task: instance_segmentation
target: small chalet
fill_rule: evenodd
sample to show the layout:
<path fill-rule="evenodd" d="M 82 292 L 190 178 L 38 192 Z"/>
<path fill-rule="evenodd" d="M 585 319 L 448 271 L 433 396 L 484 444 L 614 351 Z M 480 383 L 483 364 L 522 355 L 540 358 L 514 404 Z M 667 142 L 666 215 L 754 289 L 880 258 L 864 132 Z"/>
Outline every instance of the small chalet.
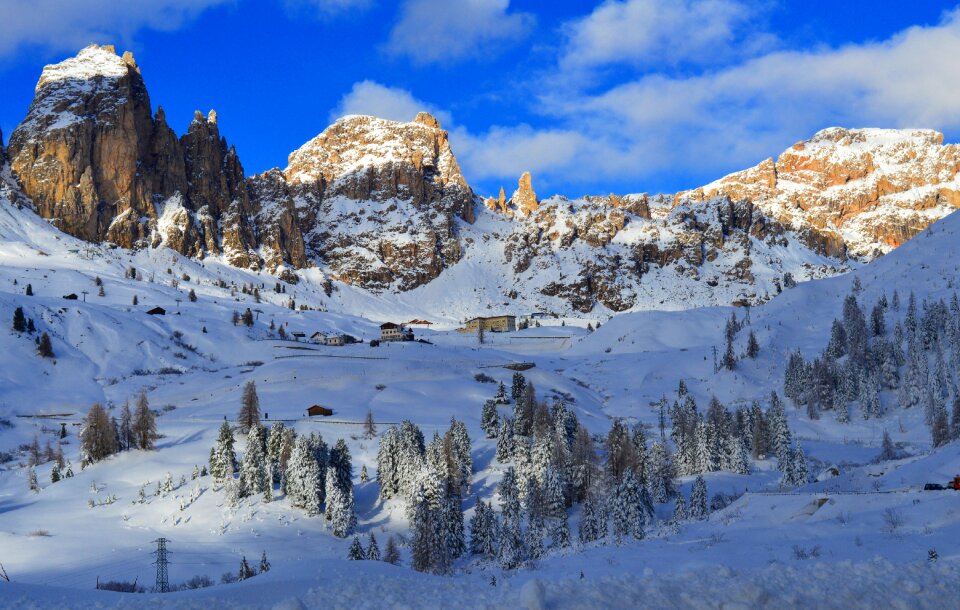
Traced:
<path fill-rule="evenodd" d="M 324 344 L 327 339 L 327 335 L 321 331 L 317 331 L 310 336 L 311 340 L 315 342 L 320 344 Z"/>
<path fill-rule="evenodd" d="M 151 309 L 146 312 L 149 315 L 165 315 L 166 313 L 165 309 L 161 307 L 158 306 Z"/>
<path fill-rule="evenodd" d="M 314 405 L 306 409 L 308 416 L 329 416 L 333 415 L 333 410 L 329 408 L 318 405 Z"/>
<path fill-rule="evenodd" d="M 341 334 L 336 334 L 325 337 L 324 344 L 328 346 L 341 346 L 345 345 L 346 341 L 346 337 Z"/>
<path fill-rule="evenodd" d="M 291 333 L 292 337 L 296 340 L 299 340 L 305 338 L 306 334 L 304 332 L 296 331 Z"/>
<path fill-rule="evenodd" d="M 384 342 L 389 341 L 412 341 L 414 338 L 412 330 L 403 325 L 390 322 L 385 323 L 380 325 L 380 329 L 381 333 L 380 340 Z"/>
<path fill-rule="evenodd" d="M 62 297 L 67 300 L 78 300 L 78 295 L 74 293 L 69 294 L 65 295 Z"/>

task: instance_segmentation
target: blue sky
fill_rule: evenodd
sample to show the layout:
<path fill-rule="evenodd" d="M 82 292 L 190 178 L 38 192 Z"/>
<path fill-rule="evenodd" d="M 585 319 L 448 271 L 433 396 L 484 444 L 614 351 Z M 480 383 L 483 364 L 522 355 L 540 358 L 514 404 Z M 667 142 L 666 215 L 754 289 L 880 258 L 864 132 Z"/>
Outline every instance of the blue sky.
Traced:
<path fill-rule="evenodd" d="M 479 0 L 0 0 L 0 123 L 5 139 L 25 114 L 42 66 L 68 57 L 92 41 L 132 50 L 144 74 L 154 107 L 162 105 L 171 124 L 181 134 L 196 110 L 216 109 L 222 133 L 237 147 L 248 174 L 287 164 L 286 156 L 344 113 L 369 113 L 407 121 L 421 108 L 435 112 L 449 132 L 466 178 L 480 194 L 494 194 L 502 184 L 510 191 L 522 171 L 531 170 L 538 194 L 669 192 L 694 187 L 756 163 L 827 126 L 931 127 L 957 142 L 960 129 L 960 17 L 954 2 L 675 0 L 557 1 Z"/>

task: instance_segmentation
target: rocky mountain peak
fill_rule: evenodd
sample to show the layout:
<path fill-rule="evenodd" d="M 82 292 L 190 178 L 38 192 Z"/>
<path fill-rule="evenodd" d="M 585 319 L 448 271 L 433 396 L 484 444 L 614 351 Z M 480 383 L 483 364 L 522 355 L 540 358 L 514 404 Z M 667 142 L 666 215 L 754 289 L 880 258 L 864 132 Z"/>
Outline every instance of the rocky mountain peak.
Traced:
<path fill-rule="evenodd" d="M 753 202 L 766 214 L 818 242 L 825 253 L 835 256 L 850 255 L 863 260 L 869 260 L 903 243 L 935 220 L 960 207 L 960 148 L 953 144 L 943 145 L 943 134 L 929 130 L 847 129 L 834 127 L 822 130 L 809 139 L 796 143 L 774 159 L 769 159 L 752 168 L 732 174 L 698 189 L 677 194 L 675 204 L 688 199 L 700 201 L 720 196 Z"/>

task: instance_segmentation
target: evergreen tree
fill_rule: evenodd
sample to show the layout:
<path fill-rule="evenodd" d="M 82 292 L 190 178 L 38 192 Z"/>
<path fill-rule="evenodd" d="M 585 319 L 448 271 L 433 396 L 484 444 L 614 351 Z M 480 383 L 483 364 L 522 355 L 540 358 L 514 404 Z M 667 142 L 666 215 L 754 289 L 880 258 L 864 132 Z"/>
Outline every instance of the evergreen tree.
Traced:
<path fill-rule="evenodd" d="M 686 504 L 683 494 L 678 493 L 675 504 L 673 515 L 671 520 L 673 524 L 678 524 L 686 520 L 688 518 Z"/>
<path fill-rule="evenodd" d="M 570 531 L 567 513 L 565 511 L 560 517 L 554 521 L 551 531 L 551 540 L 554 548 L 567 548 L 570 544 Z"/>
<path fill-rule="evenodd" d="M 506 394 L 506 389 L 504 383 L 501 381 L 498 386 L 497 391 L 493 400 L 495 404 L 499 405 L 502 404 L 509 404 L 510 400 Z"/>
<path fill-rule="evenodd" d="M 267 459 L 264 451 L 265 443 L 263 427 L 258 423 L 254 423 L 250 429 L 246 441 L 246 448 L 242 463 L 240 475 L 244 489 L 251 494 L 263 493 L 272 482 L 272 480 L 268 482 L 267 471 Z"/>
<path fill-rule="evenodd" d="M 241 408 L 238 419 L 238 424 L 241 434 L 246 434 L 254 424 L 259 424 L 260 420 L 260 405 L 254 380 L 250 380 L 244 385 L 242 399 Z"/>
<path fill-rule="evenodd" d="M 794 456 L 792 467 L 792 472 L 793 478 L 792 483 L 796 485 L 803 485 L 807 483 L 808 475 L 806 458 L 802 448 L 798 441 Z"/>
<path fill-rule="evenodd" d="M 632 471 L 627 471 L 616 488 L 612 501 L 611 513 L 614 537 L 619 541 L 626 537 L 630 536 L 641 540 L 644 536 L 644 528 L 646 519 L 642 504 L 641 493 L 641 486 Z"/>
<path fill-rule="evenodd" d="M 226 420 L 221 425 L 216 446 L 211 450 L 210 461 L 210 473 L 213 479 L 214 483 L 223 483 L 227 478 L 228 473 L 233 473 L 237 464 L 234 448 L 234 439 L 232 430 Z"/>
<path fill-rule="evenodd" d="M 882 443 L 882 449 L 880 454 L 877 459 L 880 461 L 887 461 L 897 459 L 898 453 L 887 430 L 885 429 L 883 434 Z"/>
<path fill-rule="evenodd" d="M 586 544 L 597 540 L 606 536 L 606 519 L 602 509 L 599 505 L 600 499 L 594 494 L 589 494 L 582 506 L 581 518 L 578 531 L 579 539 L 582 544 Z M 602 520 L 603 534 L 602 536 L 599 527 Z"/>
<path fill-rule="evenodd" d="M 706 484 L 702 474 L 696 478 L 693 485 L 690 498 L 689 515 L 691 519 L 701 520 L 707 518 L 708 514 L 707 501 L 708 496 Z"/>
<path fill-rule="evenodd" d="M 366 554 L 360 541 L 358 537 L 354 537 L 348 553 L 347 560 L 366 560 Z"/>
<path fill-rule="evenodd" d="M 441 510 L 441 523 L 437 523 L 440 530 L 439 536 L 442 542 L 446 543 L 447 553 L 451 559 L 456 559 L 462 556 L 467 550 L 464 532 L 464 526 L 463 513 L 461 509 L 461 497 L 457 494 L 451 494 L 446 497 L 442 503 Z"/>
<path fill-rule="evenodd" d="M 55 483 L 61 480 L 60 468 L 58 464 L 54 463 L 51 470 L 51 483 Z"/>
<path fill-rule="evenodd" d="M 266 556 L 265 551 L 263 551 L 259 567 L 259 573 L 265 573 L 269 571 L 271 567 L 271 565 Z"/>
<path fill-rule="evenodd" d="M 156 435 L 156 423 L 155 416 L 149 408 L 149 405 L 145 390 L 139 394 L 136 402 L 132 425 L 132 430 L 137 448 L 143 450 L 151 450 L 154 448 Z"/>
<path fill-rule="evenodd" d="M 497 462 L 502 463 L 509 462 L 512 458 L 512 451 L 514 443 L 513 430 L 514 427 L 512 418 L 501 418 L 498 430 L 496 449 L 496 458 Z"/>
<path fill-rule="evenodd" d="M 238 574 L 238 580 L 242 581 L 252 577 L 256 574 L 253 569 L 248 563 L 244 555 L 240 567 Z"/>
<path fill-rule="evenodd" d="M 352 467 L 350 454 L 344 439 L 339 439 L 329 455 L 329 465 L 327 469 L 326 484 L 327 517 L 331 522 L 333 532 L 336 537 L 346 537 L 356 524 L 356 516 L 354 510 L 354 506 L 352 482 Z"/>
<path fill-rule="evenodd" d="M 32 286 L 33 285 L 28 283 L 25 290 L 25 295 L 28 296 L 33 296 L 33 291 Z"/>
<path fill-rule="evenodd" d="M 393 536 L 389 536 L 386 545 L 383 557 L 384 562 L 394 565 L 399 565 L 400 561 L 400 554 Z"/>
<path fill-rule="evenodd" d="M 48 358 L 54 358 L 55 356 L 52 347 L 51 341 L 48 334 L 45 331 L 41 336 L 39 340 L 37 352 L 41 357 Z"/>
<path fill-rule="evenodd" d="M 197 300 L 197 296 L 194 289 L 192 288 L 191 287 L 188 294 L 188 298 L 190 302 L 196 302 Z"/>
<path fill-rule="evenodd" d="M 940 447 L 946 444 L 950 439 L 950 432 L 945 409 L 940 409 L 935 413 L 931 427 L 932 442 L 934 448 Z"/>
<path fill-rule="evenodd" d="M 39 493 L 40 489 L 36 473 L 33 466 L 28 466 L 27 472 L 28 486 L 30 490 L 35 493 Z"/>
<path fill-rule="evenodd" d="M 26 324 L 26 319 L 22 307 L 17 307 L 14 312 L 13 319 L 12 327 L 14 331 L 19 332 L 25 332 L 27 327 Z"/>
<path fill-rule="evenodd" d="M 499 420 L 499 416 L 497 410 L 497 404 L 495 400 L 486 400 L 482 408 L 480 425 L 485 434 L 488 439 L 496 438 L 498 430 Z"/>
<path fill-rule="evenodd" d="M 272 483 L 278 483 L 282 480 L 287 460 L 289 459 L 289 453 L 284 460 L 285 443 L 287 430 L 283 422 L 275 422 L 269 429 L 266 446 L 266 456 L 272 472 Z"/>
<path fill-rule="evenodd" d="M 665 444 L 659 441 L 652 444 L 650 455 L 647 479 L 647 483 L 652 500 L 657 503 L 662 503 L 666 502 L 670 494 L 672 482 L 671 469 L 669 458 Z"/>
<path fill-rule="evenodd" d="M 950 439 L 955 440 L 960 439 L 960 395 L 958 395 L 953 402 L 950 424 Z"/>
<path fill-rule="evenodd" d="M 361 468 L 360 475 L 359 475 L 361 483 L 365 483 L 369 482 L 369 477 L 365 463 Z"/>
<path fill-rule="evenodd" d="M 368 544 L 366 552 L 366 559 L 373 561 L 381 561 L 381 554 L 375 537 L 372 531 L 368 539 Z"/>
<path fill-rule="evenodd" d="M 617 485 L 622 479 L 626 472 L 635 470 L 638 464 L 638 458 L 636 448 L 631 439 L 627 428 L 621 419 L 617 418 L 613 420 L 611 427 L 606 439 L 606 473 L 613 485 Z"/>
<path fill-rule="evenodd" d="M 515 372 L 512 378 L 511 396 L 514 402 L 518 401 L 520 398 L 526 385 L 525 377 L 519 372 Z"/>
<path fill-rule="evenodd" d="M 531 561 L 535 561 L 542 558 L 544 554 L 544 548 L 545 526 L 542 518 L 528 511 L 528 525 L 524 541 L 526 553 Z"/>
<path fill-rule="evenodd" d="M 749 358 L 754 359 L 758 356 L 760 349 L 759 344 L 752 329 L 751 329 L 748 336 L 748 341 L 746 351 L 746 353 Z"/>

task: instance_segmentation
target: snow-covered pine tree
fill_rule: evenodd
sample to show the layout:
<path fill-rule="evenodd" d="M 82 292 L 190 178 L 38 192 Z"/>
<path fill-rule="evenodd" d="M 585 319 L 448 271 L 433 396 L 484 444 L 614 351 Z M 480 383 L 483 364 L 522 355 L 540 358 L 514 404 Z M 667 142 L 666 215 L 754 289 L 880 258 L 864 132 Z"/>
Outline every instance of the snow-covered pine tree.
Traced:
<path fill-rule="evenodd" d="M 400 554 L 393 536 L 392 535 L 388 537 L 383 556 L 383 561 L 392 565 L 399 565 L 400 561 Z"/>
<path fill-rule="evenodd" d="M 230 474 L 235 470 L 237 462 L 234 447 L 235 442 L 232 430 L 228 423 L 225 419 L 220 428 L 217 443 L 211 450 L 210 459 L 210 472 L 213 479 L 214 483 L 223 483 L 229 470 Z"/>
<path fill-rule="evenodd" d="M 512 418 L 506 417 L 500 419 L 500 423 L 498 430 L 496 449 L 496 459 L 498 463 L 504 463 L 512 460 L 513 446 L 513 429 L 514 427 Z"/>
<path fill-rule="evenodd" d="M 464 494 L 468 491 L 472 476 L 473 470 L 471 441 L 464 423 L 452 417 L 450 427 L 445 436 L 445 456 L 447 460 L 448 476 L 456 476 L 455 484 L 459 493 Z"/>
<path fill-rule="evenodd" d="M 241 403 L 241 407 L 238 418 L 238 425 L 241 433 L 246 434 L 253 425 L 260 423 L 260 405 L 255 383 L 252 379 L 244 385 Z"/>
<path fill-rule="evenodd" d="M 342 538 L 348 535 L 352 527 L 352 498 L 348 498 L 346 493 L 336 484 L 336 478 L 334 469 L 328 468 L 325 481 L 326 497 L 326 515 L 331 524 L 333 535 Z"/>
<path fill-rule="evenodd" d="M 252 577 L 256 575 L 256 573 L 246 560 L 245 556 L 243 556 L 240 568 L 238 572 L 238 580 L 242 581 Z"/>
<path fill-rule="evenodd" d="M 730 440 L 728 459 L 729 470 L 737 474 L 750 474 L 749 460 L 747 452 L 740 437 L 735 436 Z"/>
<path fill-rule="evenodd" d="M 289 496 L 291 505 L 305 510 L 308 516 L 314 516 L 320 513 L 321 507 L 321 495 L 320 486 L 324 484 L 308 437 L 302 435 L 297 438 L 287 467 L 286 476 L 287 495 Z"/>
<path fill-rule="evenodd" d="M 707 500 L 708 496 L 706 484 L 702 474 L 695 479 L 690 496 L 689 514 L 690 518 L 700 520 L 705 519 L 708 515 Z"/>
<path fill-rule="evenodd" d="M 493 400 L 486 400 L 482 408 L 480 423 L 482 429 L 488 439 L 496 438 L 499 424 L 499 416 L 497 410 L 497 403 Z"/>
<path fill-rule="evenodd" d="M 791 434 L 782 402 L 774 391 L 771 395 L 771 405 L 766 415 L 766 421 L 771 439 L 772 449 L 779 462 L 785 462 L 790 456 Z"/>
<path fill-rule="evenodd" d="M 710 436 L 708 430 L 708 424 L 702 420 L 696 424 L 695 432 L 694 473 L 702 473 L 714 471 L 710 447 Z"/>
<path fill-rule="evenodd" d="M 931 426 L 931 434 L 933 447 L 937 448 L 946 444 L 950 439 L 950 431 L 945 408 L 939 408 L 934 414 Z"/>
<path fill-rule="evenodd" d="M 510 400 L 506 394 L 506 389 L 504 383 L 501 381 L 498 386 L 497 391 L 493 400 L 495 405 L 504 404 L 509 404 Z"/>
<path fill-rule="evenodd" d="M 567 548 L 570 544 L 570 532 L 568 516 L 565 511 L 559 518 L 554 520 L 550 531 L 552 546 L 555 548 Z"/>
<path fill-rule="evenodd" d="M 262 554 L 259 567 L 259 573 L 265 573 L 270 571 L 271 565 L 267 558 L 265 551 L 263 551 Z"/>
<path fill-rule="evenodd" d="M 652 500 L 658 504 L 666 502 L 670 494 L 672 477 L 667 449 L 664 443 L 657 441 L 652 444 L 650 454 L 648 472 L 647 483 Z"/>
<path fill-rule="evenodd" d="M 532 561 L 536 561 L 542 558 L 544 554 L 544 548 L 545 526 L 543 519 L 528 511 L 528 524 L 525 536 L 525 547 L 528 558 Z"/>
<path fill-rule="evenodd" d="M 266 489 L 267 480 L 266 457 L 264 450 L 265 441 L 263 428 L 259 423 L 255 423 L 250 427 L 246 442 L 245 453 L 242 462 L 240 473 L 242 484 L 246 491 L 251 494 L 260 494 Z"/>
<path fill-rule="evenodd" d="M 366 560 L 366 554 L 358 537 L 354 537 L 348 552 L 347 560 Z"/>
<path fill-rule="evenodd" d="M 452 494 L 443 499 L 440 516 L 441 521 L 438 525 L 441 530 L 441 541 L 446 544 L 447 552 L 450 558 L 455 560 L 463 555 L 466 551 L 466 543 L 465 539 L 463 513 L 461 509 L 461 497 L 457 494 Z"/>
<path fill-rule="evenodd" d="M 687 511 L 686 502 L 682 493 L 677 493 L 673 514 L 671 520 L 673 524 L 680 524 L 688 518 Z"/>
<path fill-rule="evenodd" d="M 641 540 L 644 536 L 644 527 L 646 519 L 645 511 L 642 506 L 641 496 L 641 488 L 638 480 L 632 471 L 626 471 L 616 488 L 611 503 L 611 517 L 614 535 L 619 543 L 623 538 L 631 536 Z"/>
<path fill-rule="evenodd" d="M 287 429 L 283 422 L 275 422 L 270 426 L 268 436 L 267 434 L 266 453 L 267 459 L 271 465 L 273 470 L 273 483 L 279 483 L 282 479 L 285 460 L 281 462 L 281 455 L 284 449 L 284 440 Z"/>
<path fill-rule="evenodd" d="M 381 561 L 381 554 L 375 537 L 373 532 L 370 532 L 368 540 L 368 544 L 366 552 L 366 559 L 373 561 Z"/>
<path fill-rule="evenodd" d="M 520 398 L 526 385 L 526 378 L 519 372 L 515 372 L 512 378 L 511 397 L 516 403 Z"/>
<path fill-rule="evenodd" d="M 882 447 L 881 452 L 878 457 L 878 461 L 887 461 L 897 459 L 898 453 L 893 443 L 888 431 L 885 428 L 882 439 Z"/>
<path fill-rule="evenodd" d="M 795 451 L 793 452 L 792 473 L 792 484 L 797 485 L 803 485 L 807 483 L 808 475 L 806 458 L 803 449 L 798 441 Z"/>

